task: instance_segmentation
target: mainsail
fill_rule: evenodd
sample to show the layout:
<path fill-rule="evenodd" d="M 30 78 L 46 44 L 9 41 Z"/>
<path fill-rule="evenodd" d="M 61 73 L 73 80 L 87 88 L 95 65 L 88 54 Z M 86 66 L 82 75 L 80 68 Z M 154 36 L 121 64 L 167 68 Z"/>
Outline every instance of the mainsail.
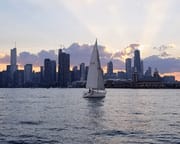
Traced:
<path fill-rule="evenodd" d="M 102 71 L 100 62 L 99 57 L 98 47 L 97 44 L 97 40 L 96 40 L 93 50 L 91 57 L 88 73 L 86 88 L 90 88 L 95 89 L 104 90 L 104 83 Z"/>

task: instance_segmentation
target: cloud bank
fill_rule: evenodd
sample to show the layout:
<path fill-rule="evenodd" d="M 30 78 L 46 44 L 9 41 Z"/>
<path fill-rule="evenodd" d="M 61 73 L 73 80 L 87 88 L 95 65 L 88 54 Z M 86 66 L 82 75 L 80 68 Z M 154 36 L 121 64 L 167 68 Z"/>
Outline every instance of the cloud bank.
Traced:
<path fill-rule="evenodd" d="M 69 47 L 66 49 L 62 49 L 67 53 L 69 53 L 71 57 L 70 56 L 71 65 L 78 65 L 83 62 L 87 65 L 89 65 L 90 57 L 91 53 L 93 49 L 93 45 L 88 45 L 86 44 L 80 45 L 77 43 L 72 44 L 70 47 Z M 101 61 L 101 64 L 104 68 L 110 60 L 112 61 L 115 69 L 122 69 L 124 68 L 124 64 L 123 61 L 119 60 L 118 60 L 115 58 L 114 58 L 112 53 L 106 51 L 106 48 L 103 46 L 99 45 L 98 47 Z"/>
<path fill-rule="evenodd" d="M 144 59 L 144 66 L 145 70 L 149 67 L 147 66 L 151 66 L 153 68 L 158 68 L 159 72 L 162 73 L 180 72 L 180 58 L 162 58 L 156 55 L 155 55 L 148 57 Z"/>
<path fill-rule="evenodd" d="M 141 44 L 131 44 L 129 45 L 122 50 L 123 51 L 116 52 L 113 56 L 114 58 L 118 59 L 122 59 L 125 60 L 128 56 L 129 58 L 133 57 L 134 50 L 138 48 L 140 45 Z"/>
<path fill-rule="evenodd" d="M 144 70 L 145 70 L 150 66 L 153 68 L 158 68 L 159 72 L 161 73 L 165 73 L 180 72 L 180 58 L 171 58 L 165 50 L 166 50 L 173 47 L 161 46 L 163 47 L 153 48 L 156 49 L 162 52 L 163 56 L 161 55 L 153 55 L 148 57 L 144 59 Z M 133 57 L 133 54 L 134 50 L 140 46 L 139 44 L 130 44 L 130 45 L 124 48 L 124 49 L 113 54 L 114 53 L 107 52 L 105 46 L 103 46 L 99 45 L 99 50 L 101 62 L 102 67 L 106 67 L 107 63 L 111 60 L 113 62 L 114 68 L 115 69 L 125 69 L 124 59 L 128 57 Z M 89 65 L 90 57 L 93 47 L 93 45 L 89 45 L 85 44 L 81 45 L 77 43 L 73 43 L 73 44 L 68 47 L 69 48 L 64 48 L 63 51 L 70 54 L 70 60 L 71 66 L 77 66 L 81 63 L 83 62 L 87 65 Z M 35 67 L 44 65 L 44 60 L 45 58 L 49 58 L 56 61 L 58 64 L 57 60 L 58 56 L 57 57 L 57 53 L 55 50 L 51 50 L 47 51 L 46 50 L 42 50 L 36 54 L 33 54 L 29 52 L 23 52 L 19 53 L 17 60 L 19 65 L 22 66 L 29 63 L 34 65 Z M 9 64 L 10 60 L 10 59 L 9 55 L 4 55 L 0 57 L 0 64 Z"/>
<path fill-rule="evenodd" d="M 162 57 L 167 57 L 172 56 L 166 51 L 169 49 L 175 48 L 177 46 L 174 44 L 169 44 L 165 45 L 162 45 L 158 47 L 153 47 L 153 49 L 157 50 L 159 52 L 159 56 Z"/>

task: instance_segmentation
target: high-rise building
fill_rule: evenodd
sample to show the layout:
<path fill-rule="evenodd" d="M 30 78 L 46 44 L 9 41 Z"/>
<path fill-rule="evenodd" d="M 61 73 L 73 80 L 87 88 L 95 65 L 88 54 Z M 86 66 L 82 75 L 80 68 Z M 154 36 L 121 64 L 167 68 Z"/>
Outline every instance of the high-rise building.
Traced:
<path fill-rule="evenodd" d="M 11 67 L 11 72 L 14 73 L 17 69 L 17 55 L 16 48 L 12 48 L 14 49 L 11 49 L 11 65 L 10 63 Z"/>
<path fill-rule="evenodd" d="M 44 81 L 47 86 L 51 86 L 55 85 L 56 81 L 56 62 L 54 60 L 46 59 L 44 61 Z"/>
<path fill-rule="evenodd" d="M 67 87 L 70 80 L 70 55 L 64 52 L 62 52 L 62 49 L 59 49 L 58 58 L 58 85 L 61 87 Z"/>
<path fill-rule="evenodd" d="M 148 67 L 148 68 L 145 73 L 145 77 L 152 77 L 152 72 L 151 67 Z"/>
<path fill-rule="evenodd" d="M 40 83 L 42 84 L 44 81 L 44 67 L 42 66 L 40 66 Z"/>
<path fill-rule="evenodd" d="M 117 73 L 117 77 L 120 79 L 126 79 L 126 73 L 122 71 L 120 71 Z"/>
<path fill-rule="evenodd" d="M 80 80 L 83 81 L 85 80 L 85 71 L 86 73 L 85 68 L 85 63 L 81 63 L 80 66 Z"/>
<path fill-rule="evenodd" d="M 139 50 L 135 50 L 134 53 L 134 69 L 136 69 L 138 74 L 142 73 L 141 72 L 141 65 L 140 52 Z"/>
<path fill-rule="evenodd" d="M 156 67 L 153 74 L 153 76 L 154 78 L 159 79 L 160 77 L 159 73 Z"/>
<path fill-rule="evenodd" d="M 24 67 L 24 81 L 25 85 L 27 83 L 32 83 L 32 64 L 26 64 Z"/>
<path fill-rule="evenodd" d="M 9 87 L 14 87 L 15 83 L 14 75 L 17 70 L 17 63 L 16 65 L 17 61 L 17 55 L 16 48 L 12 48 L 14 49 L 11 49 L 11 54 L 10 69 L 9 82 L 8 83 Z"/>
<path fill-rule="evenodd" d="M 109 76 L 113 75 L 113 65 L 112 61 L 111 61 L 107 63 L 107 73 Z"/>
<path fill-rule="evenodd" d="M 51 60 L 52 72 L 52 82 L 55 83 L 57 82 L 56 75 L 56 61 L 55 60 Z"/>
<path fill-rule="evenodd" d="M 131 62 L 131 58 L 127 58 L 125 63 L 126 67 L 126 75 L 127 79 L 132 79 L 132 69 Z"/>
<path fill-rule="evenodd" d="M 143 77 L 144 75 L 144 67 L 143 60 L 141 60 L 141 70 L 140 77 Z"/>
<path fill-rule="evenodd" d="M 75 81 L 79 81 L 80 79 L 80 69 L 79 71 L 77 66 L 74 66 L 72 70 L 72 76 L 71 80 L 72 82 Z"/>
<path fill-rule="evenodd" d="M 16 70 L 14 73 L 14 83 L 13 87 L 23 87 L 24 83 L 24 70 Z"/>

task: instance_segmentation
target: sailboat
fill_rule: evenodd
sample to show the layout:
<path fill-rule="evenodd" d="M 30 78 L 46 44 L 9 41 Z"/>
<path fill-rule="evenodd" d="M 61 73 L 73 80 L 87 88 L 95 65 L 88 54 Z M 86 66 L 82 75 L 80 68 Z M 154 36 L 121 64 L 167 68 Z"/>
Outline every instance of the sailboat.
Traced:
<path fill-rule="evenodd" d="M 83 97 L 86 98 L 104 98 L 106 94 L 105 88 L 104 85 L 103 75 L 100 62 L 98 49 L 97 42 L 97 38 L 94 46 L 93 49 L 91 56 L 89 68 L 88 73 L 86 87 L 86 88 L 90 89 L 88 91 L 84 93 Z"/>

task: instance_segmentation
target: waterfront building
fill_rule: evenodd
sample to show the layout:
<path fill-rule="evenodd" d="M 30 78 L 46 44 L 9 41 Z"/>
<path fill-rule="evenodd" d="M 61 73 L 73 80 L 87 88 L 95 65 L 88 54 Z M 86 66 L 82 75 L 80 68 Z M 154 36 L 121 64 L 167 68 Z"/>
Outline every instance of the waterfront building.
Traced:
<path fill-rule="evenodd" d="M 79 71 L 77 66 L 74 66 L 72 70 L 72 75 L 71 80 L 72 82 L 77 81 L 81 80 L 80 79 L 80 71 Z"/>
<path fill-rule="evenodd" d="M 12 48 L 14 49 L 11 49 L 11 59 L 10 63 L 11 67 L 11 73 L 13 74 L 17 69 L 17 53 L 16 48 Z"/>
<path fill-rule="evenodd" d="M 70 79 L 70 55 L 64 52 L 62 52 L 62 49 L 59 49 L 58 58 L 58 83 L 59 87 L 68 87 L 68 86 Z"/>
<path fill-rule="evenodd" d="M 44 81 L 44 67 L 42 66 L 40 66 L 40 83 L 42 84 Z"/>
<path fill-rule="evenodd" d="M 141 68 L 140 77 L 142 78 L 144 75 L 144 67 L 143 60 L 141 60 Z"/>
<path fill-rule="evenodd" d="M 24 70 L 17 70 L 14 72 L 14 76 L 13 80 L 14 78 L 14 83 L 13 87 L 18 87 L 19 88 L 24 86 Z"/>
<path fill-rule="evenodd" d="M 32 64 L 26 64 L 24 67 L 24 84 L 31 83 L 32 83 Z"/>
<path fill-rule="evenodd" d="M 164 76 L 162 79 L 163 82 L 166 83 L 175 83 L 175 76 L 171 76 L 173 75 L 169 76 Z"/>
<path fill-rule="evenodd" d="M 160 77 L 159 73 L 156 67 L 153 74 L 153 77 L 159 79 Z"/>
<path fill-rule="evenodd" d="M 127 58 L 125 62 L 126 70 L 126 78 L 128 79 L 132 79 L 132 69 L 131 62 L 131 58 Z"/>
<path fill-rule="evenodd" d="M 117 73 L 118 78 L 121 79 L 126 79 L 126 73 L 122 71 L 121 71 Z"/>
<path fill-rule="evenodd" d="M 86 75 L 85 67 L 85 63 L 81 63 L 80 66 L 80 80 L 83 81 L 85 80 L 85 73 Z"/>
<path fill-rule="evenodd" d="M 54 60 L 46 59 L 44 61 L 44 81 L 47 86 L 51 86 L 55 85 L 56 81 L 56 62 Z"/>
<path fill-rule="evenodd" d="M 16 72 L 17 68 L 17 54 L 16 47 L 12 49 L 11 50 L 10 65 L 10 71 L 9 84 L 8 84 L 10 87 L 14 85 L 14 73 Z"/>
<path fill-rule="evenodd" d="M 136 69 L 137 74 L 140 75 L 141 73 L 141 65 L 140 52 L 139 50 L 135 50 L 134 53 L 134 71 Z"/>
<path fill-rule="evenodd" d="M 107 75 L 111 76 L 112 74 L 113 76 L 113 65 L 112 61 L 111 61 L 107 63 Z"/>
<path fill-rule="evenodd" d="M 144 76 L 147 77 L 152 77 L 152 72 L 151 67 L 148 67 L 148 68 L 145 73 Z"/>

